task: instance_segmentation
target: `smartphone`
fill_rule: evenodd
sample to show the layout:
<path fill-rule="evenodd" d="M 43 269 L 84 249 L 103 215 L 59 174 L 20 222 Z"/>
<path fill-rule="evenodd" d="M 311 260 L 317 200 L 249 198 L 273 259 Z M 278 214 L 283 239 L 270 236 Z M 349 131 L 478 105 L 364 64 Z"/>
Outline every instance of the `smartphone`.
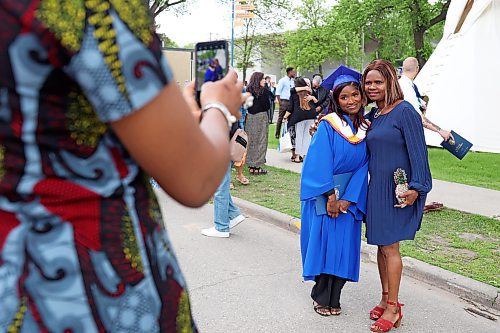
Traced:
<path fill-rule="evenodd" d="M 229 66 L 228 46 L 228 42 L 224 40 L 217 41 L 201 42 L 196 44 L 195 49 L 195 60 L 196 72 L 195 76 L 196 94 L 196 100 L 200 106 L 200 97 L 201 87 L 205 82 L 212 81 L 216 81 L 222 79 L 227 74 Z"/>

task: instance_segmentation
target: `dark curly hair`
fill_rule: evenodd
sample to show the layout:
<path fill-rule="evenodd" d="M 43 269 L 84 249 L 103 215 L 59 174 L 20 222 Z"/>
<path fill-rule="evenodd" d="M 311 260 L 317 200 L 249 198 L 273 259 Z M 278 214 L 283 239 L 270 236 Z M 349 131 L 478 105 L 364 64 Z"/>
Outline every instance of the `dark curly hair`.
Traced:
<path fill-rule="evenodd" d="M 354 127 L 356 131 L 362 126 L 367 129 L 369 125 L 364 117 L 364 107 L 366 99 L 364 94 L 359 83 L 355 82 L 345 82 L 335 87 L 332 93 L 332 97 L 329 100 L 329 109 L 336 113 L 343 122 L 347 123 L 343 116 L 347 114 L 340 107 L 339 102 L 339 97 L 343 89 L 348 86 L 352 86 L 358 90 L 362 96 L 362 104 L 359 110 L 356 115 L 356 117 L 353 122 Z"/>
<path fill-rule="evenodd" d="M 251 93 L 254 97 L 256 97 L 260 96 L 265 88 L 260 86 L 260 82 L 264 77 L 264 73 L 260 72 L 254 72 L 251 76 L 247 87 L 247 91 Z"/>

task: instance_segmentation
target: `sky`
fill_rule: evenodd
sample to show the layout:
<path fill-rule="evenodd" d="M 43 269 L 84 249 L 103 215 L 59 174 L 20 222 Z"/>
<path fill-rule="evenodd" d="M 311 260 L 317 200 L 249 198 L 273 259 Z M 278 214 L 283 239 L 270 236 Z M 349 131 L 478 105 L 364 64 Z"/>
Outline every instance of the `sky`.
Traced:
<path fill-rule="evenodd" d="M 188 13 L 181 15 L 174 15 L 175 7 L 170 11 L 162 13 L 156 18 L 156 23 L 160 25 L 158 32 L 164 33 L 181 47 L 187 44 L 202 41 L 230 38 L 231 34 L 231 5 L 224 6 L 215 0 L 199 0 L 193 5 L 188 7 Z"/>
<path fill-rule="evenodd" d="M 231 38 L 231 18 L 232 2 L 228 0 L 226 5 L 221 4 L 218 0 L 197 0 L 194 4 L 188 7 L 189 13 L 182 15 L 175 16 L 175 5 L 171 11 L 160 14 L 156 19 L 156 23 L 160 25 L 158 32 L 164 33 L 181 47 L 194 42 L 205 41 Z M 286 28 L 287 30 L 294 29 L 297 25 L 291 20 Z M 296 5 L 302 2 L 299 0 L 290 0 Z M 238 28 L 235 28 L 235 36 L 238 36 Z M 325 3 L 333 3 L 333 0 L 326 0 Z"/>

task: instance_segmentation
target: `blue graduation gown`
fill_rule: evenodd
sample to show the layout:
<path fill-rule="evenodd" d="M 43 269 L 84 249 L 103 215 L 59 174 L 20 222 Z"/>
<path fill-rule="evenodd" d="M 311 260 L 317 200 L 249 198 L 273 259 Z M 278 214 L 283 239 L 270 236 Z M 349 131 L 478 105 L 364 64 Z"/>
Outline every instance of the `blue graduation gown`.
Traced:
<path fill-rule="evenodd" d="M 364 141 L 357 144 L 352 144 L 334 130 L 327 121 L 321 121 L 313 138 L 303 166 L 301 180 L 301 249 L 304 280 L 311 280 L 322 273 L 339 276 L 351 281 L 359 281 L 361 227 L 366 211 L 368 172 L 368 161 L 366 145 Z M 334 188 L 333 175 L 340 174 L 348 172 L 353 173 L 345 192 L 341 199 L 347 200 L 351 202 L 348 213 L 341 213 L 338 218 L 333 218 L 327 215 L 318 215 L 315 208 L 316 198 Z M 345 117 L 352 129 L 352 124 L 349 119 Z"/>

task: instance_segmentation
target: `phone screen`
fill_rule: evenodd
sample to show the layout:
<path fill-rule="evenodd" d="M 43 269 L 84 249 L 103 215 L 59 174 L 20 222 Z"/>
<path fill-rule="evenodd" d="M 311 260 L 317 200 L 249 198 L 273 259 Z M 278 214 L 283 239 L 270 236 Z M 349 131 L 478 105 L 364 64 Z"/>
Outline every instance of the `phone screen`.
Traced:
<path fill-rule="evenodd" d="M 198 102 L 202 84 L 209 81 L 216 81 L 222 79 L 227 74 L 228 68 L 228 45 L 227 41 L 213 41 L 209 42 L 196 43 L 196 86 L 197 98 Z"/>

